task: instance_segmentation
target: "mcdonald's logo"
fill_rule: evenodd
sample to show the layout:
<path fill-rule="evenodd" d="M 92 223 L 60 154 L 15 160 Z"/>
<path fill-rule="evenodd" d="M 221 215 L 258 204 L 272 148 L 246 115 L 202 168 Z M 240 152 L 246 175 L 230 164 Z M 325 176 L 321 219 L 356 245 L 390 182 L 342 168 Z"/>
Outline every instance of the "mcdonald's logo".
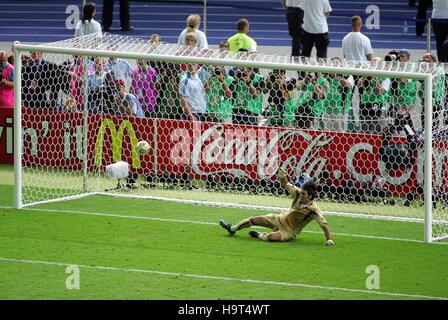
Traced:
<path fill-rule="evenodd" d="M 131 145 L 131 152 L 132 164 L 131 164 L 134 169 L 141 167 L 140 156 L 135 147 L 138 141 L 136 137 L 135 131 L 132 124 L 129 120 L 124 120 L 120 122 L 119 127 L 117 132 L 114 122 L 110 119 L 106 118 L 107 119 L 103 119 L 96 138 L 94 154 L 94 164 L 97 166 L 101 166 L 103 160 L 104 138 L 106 133 L 106 129 L 108 128 L 111 136 L 112 160 L 114 163 L 122 160 L 123 143 L 125 128 L 130 139 Z"/>

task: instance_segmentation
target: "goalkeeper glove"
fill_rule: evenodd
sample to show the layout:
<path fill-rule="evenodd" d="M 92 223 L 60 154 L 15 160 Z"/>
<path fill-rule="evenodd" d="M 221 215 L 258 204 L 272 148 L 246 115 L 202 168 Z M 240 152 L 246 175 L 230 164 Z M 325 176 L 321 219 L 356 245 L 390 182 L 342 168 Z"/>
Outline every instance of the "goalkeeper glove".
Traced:
<path fill-rule="evenodd" d="M 286 179 L 286 171 L 282 168 L 280 167 L 278 171 L 278 175 L 279 179 Z"/>
<path fill-rule="evenodd" d="M 326 246 L 333 246 L 334 245 L 334 241 L 332 240 L 328 240 L 323 244 Z"/>

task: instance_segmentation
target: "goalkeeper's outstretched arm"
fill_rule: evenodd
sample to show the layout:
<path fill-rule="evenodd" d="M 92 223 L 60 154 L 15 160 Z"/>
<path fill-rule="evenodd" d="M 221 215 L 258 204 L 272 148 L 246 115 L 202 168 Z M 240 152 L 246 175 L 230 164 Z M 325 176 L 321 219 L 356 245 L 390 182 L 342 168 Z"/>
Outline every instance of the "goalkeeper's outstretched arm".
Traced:
<path fill-rule="evenodd" d="M 285 188 L 288 183 L 288 181 L 286 177 L 286 172 L 281 166 L 278 171 L 278 177 L 282 186 L 283 187 Z"/>
<path fill-rule="evenodd" d="M 333 236 L 332 238 L 332 233 L 329 226 L 325 223 L 326 224 L 322 224 L 321 227 L 324 232 L 326 239 L 325 245 L 328 246 L 334 245 Z"/>

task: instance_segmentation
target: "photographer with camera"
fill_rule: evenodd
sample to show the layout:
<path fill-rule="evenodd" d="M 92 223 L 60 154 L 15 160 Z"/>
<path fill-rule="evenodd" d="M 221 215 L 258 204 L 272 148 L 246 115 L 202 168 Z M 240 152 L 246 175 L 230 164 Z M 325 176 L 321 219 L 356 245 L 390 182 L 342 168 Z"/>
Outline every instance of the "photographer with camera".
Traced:
<path fill-rule="evenodd" d="M 285 70 L 274 70 L 265 78 L 267 79 L 265 84 L 264 93 L 268 93 L 268 107 L 263 111 L 263 115 L 267 118 L 268 123 L 273 126 L 294 126 L 296 106 L 292 92 L 295 89 L 297 81 L 296 79 L 287 79 Z"/>
<path fill-rule="evenodd" d="M 380 121 L 383 119 L 383 113 L 389 100 L 391 79 L 382 77 L 381 78 L 375 77 L 361 77 L 358 81 L 359 92 L 360 94 L 360 102 L 359 106 L 361 126 L 361 131 L 364 133 L 379 134 L 382 130 Z"/>
<path fill-rule="evenodd" d="M 396 129 L 392 126 L 386 126 L 383 128 L 382 139 L 382 145 L 379 149 L 379 153 L 381 160 L 385 165 L 385 168 L 389 171 L 393 171 L 410 168 L 412 166 L 416 163 L 418 156 L 418 149 L 423 148 L 423 135 L 416 132 L 408 126 L 405 126 L 406 138 L 406 143 L 397 142 Z"/>
<path fill-rule="evenodd" d="M 8 57 L 5 51 L 0 51 L 0 107 L 7 107 L 11 108 L 14 107 L 14 66 L 7 62 Z"/>
<path fill-rule="evenodd" d="M 347 122 L 350 112 L 352 112 L 351 107 L 351 101 L 353 93 L 354 79 L 351 75 L 347 77 L 345 76 L 334 74 L 329 74 L 326 78 L 328 85 L 328 90 L 325 99 L 325 108 L 323 117 L 324 127 L 325 131 L 337 131 L 339 132 L 347 130 Z"/>
<path fill-rule="evenodd" d="M 258 117 L 262 114 L 263 104 L 263 97 L 262 93 L 265 86 L 264 79 L 262 75 L 251 68 L 246 68 L 242 69 L 238 69 L 234 70 L 234 81 L 233 83 L 235 87 L 234 96 L 234 106 L 233 123 L 243 125 L 258 125 Z"/>
<path fill-rule="evenodd" d="M 386 56 L 385 55 L 384 61 L 389 62 L 399 61 L 400 59 L 400 55 L 398 51 L 396 50 L 390 50 Z"/>
<path fill-rule="evenodd" d="M 235 87 L 233 83 L 234 78 L 226 74 L 224 66 L 219 66 L 217 67 L 213 67 L 209 70 L 210 74 L 208 78 L 208 84 L 209 90 L 207 94 L 207 112 L 209 120 L 213 122 L 221 122 L 232 123 L 232 98 Z"/>
<path fill-rule="evenodd" d="M 326 93 L 329 86 L 327 80 L 319 74 L 316 74 L 309 72 L 304 75 L 304 79 L 297 83 L 297 87 L 300 91 L 297 103 L 297 107 L 295 119 L 298 128 L 306 129 L 310 129 L 313 125 L 315 118 L 321 116 L 324 110 Z"/>
<path fill-rule="evenodd" d="M 388 111 L 388 116 L 394 120 L 394 124 L 399 132 L 404 130 L 403 123 L 409 124 L 413 127 L 410 113 L 411 107 L 415 105 L 417 93 L 417 84 L 416 80 L 410 79 L 391 79 L 391 104 Z M 410 63 L 410 52 L 405 49 L 397 51 L 399 61 L 403 63 Z"/>
<path fill-rule="evenodd" d="M 157 111 L 156 113 L 158 118 L 175 119 L 182 119 L 182 115 L 183 113 L 180 101 L 179 92 L 179 82 L 181 78 L 180 71 L 180 66 L 177 64 L 165 62 L 160 62 L 156 67 L 158 78 L 155 84 L 155 87 L 158 93 L 157 100 Z"/>

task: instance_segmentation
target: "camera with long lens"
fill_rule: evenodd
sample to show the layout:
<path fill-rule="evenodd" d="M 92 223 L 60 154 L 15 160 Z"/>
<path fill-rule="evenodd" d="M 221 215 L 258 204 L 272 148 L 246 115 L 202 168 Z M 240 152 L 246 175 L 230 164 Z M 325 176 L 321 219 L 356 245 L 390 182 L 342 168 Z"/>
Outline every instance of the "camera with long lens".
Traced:
<path fill-rule="evenodd" d="M 393 50 L 391 51 L 385 56 L 384 60 L 387 61 L 399 61 L 400 55 L 398 51 L 397 50 Z"/>
<path fill-rule="evenodd" d="M 213 75 L 217 76 L 217 77 L 222 75 L 222 71 L 221 68 L 217 67 L 213 69 Z"/>
<path fill-rule="evenodd" d="M 248 72 L 244 69 L 238 69 L 236 70 L 235 70 L 234 74 L 237 79 L 242 79 L 247 77 L 248 76 Z"/>

